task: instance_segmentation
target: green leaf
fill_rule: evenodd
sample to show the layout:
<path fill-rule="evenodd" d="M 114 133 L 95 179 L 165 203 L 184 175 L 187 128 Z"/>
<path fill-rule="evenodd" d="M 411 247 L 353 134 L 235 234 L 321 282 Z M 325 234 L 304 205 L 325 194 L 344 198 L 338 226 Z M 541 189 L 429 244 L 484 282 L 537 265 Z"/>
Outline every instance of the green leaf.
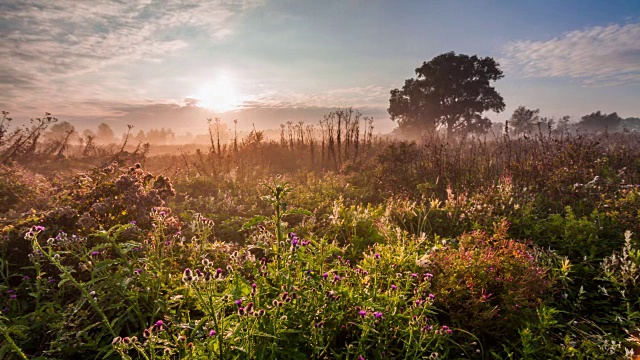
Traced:
<path fill-rule="evenodd" d="M 266 217 L 262 216 L 258 215 L 260 216 L 255 216 L 248 221 L 243 224 L 242 229 L 243 230 L 249 229 L 249 228 L 253 227 L 262 222 L 264 222 L 265 218 Z"/>
<path fill-rule="evenodd" d="M 309 216 L 313 216 L 315 215 L 311 212 L 307 210 L 298 208 L 294 208 L 294 209 L 289 210 L 285 213 L 288 215 L 292 214 L 299 215 Z"/>

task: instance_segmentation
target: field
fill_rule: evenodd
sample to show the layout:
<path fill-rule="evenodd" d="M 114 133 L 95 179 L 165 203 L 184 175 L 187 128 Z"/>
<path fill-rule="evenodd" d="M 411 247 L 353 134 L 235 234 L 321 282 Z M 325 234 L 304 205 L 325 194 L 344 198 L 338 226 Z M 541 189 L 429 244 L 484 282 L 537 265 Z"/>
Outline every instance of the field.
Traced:
<path fill-rule="evenodd" d="M 327 138 L 308 137 L 302 129 L 276 141 L 266 139 L 259 130 L 220 146 L 219 142 L 195 152 L 171 152 L 155 155 L 119 146 L 89 153 L 67 151 L 67 156 L 37 150 L 17 155 L 0 167 L 0 308 L 0 358 L 230 359 L 625 359 L 639 352 L 640 290 L 640 136 L 633 133 L 570 134 L 538 132 L 524 137 L 470 138 L 450 143 L 436 136 L 410 142 L 353 134 Z"/>

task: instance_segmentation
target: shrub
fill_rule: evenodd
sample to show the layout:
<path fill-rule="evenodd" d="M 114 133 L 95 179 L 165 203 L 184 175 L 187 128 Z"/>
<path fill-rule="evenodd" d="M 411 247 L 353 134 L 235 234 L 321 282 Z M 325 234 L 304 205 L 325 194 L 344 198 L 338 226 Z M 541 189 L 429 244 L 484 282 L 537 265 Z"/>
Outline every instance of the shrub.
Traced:
<path fill-rule="evenodd" d="M 451 323 L 480 335 L 492 338 L 504 338 L 528 316 L 530 312 L 542 303 L 553 282 L 549 276 L 547 268 L 540 266 L 531 249 L 525 244 L 507 238 L 508 225 L 504 222 L 496 226 L 495 233 L 492 237 L 481 231 L 463 234 L 455 241 L 445 243 L 432 249 L 418 261 L 433 275 L 431 288 L 435 297 L 434 304 L 445 312 Z"/>

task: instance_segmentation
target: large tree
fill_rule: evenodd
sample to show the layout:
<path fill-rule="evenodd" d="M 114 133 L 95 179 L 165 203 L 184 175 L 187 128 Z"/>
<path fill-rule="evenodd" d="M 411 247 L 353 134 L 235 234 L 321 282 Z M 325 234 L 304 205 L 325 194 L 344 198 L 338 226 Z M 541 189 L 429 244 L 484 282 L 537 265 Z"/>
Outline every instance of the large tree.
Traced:
<path fill-rule="evenodd" d="M 621 123 L 622 119 L 616 112 L 609 114 L 601 113 L 601 111 L 597 111 L 592 113 L 588 115 L 583 116 L 578 124 L 578 127 L 590 131 L 616 131 L 618 127 Z"/>
<path fill-rule="evenodd" d="M 417 78 L 407 79 L 402 89 L 391 90 L 389 113 L 392 119 L 398 122 L 400 129 L 410 132 L 421 131 L 433 132 L 440 126 L 446 127 L 448 137 L 467 134 L 471 132 L 486 132 L 492 123 L 481 113 L 491 110 L 498 112 L 503 111 L 505 107 L 504 100 L 491 84 L 504 76 L 497 62 L 489 57 L 482 58 L 449 52 L 440 55 L 416 69 Z"/>
<path fill-rule="evenodd" d="M 522 105 L 515 109 L 509 120 L 509 125 L 514 133 L 518 134 L 527 132 L 534 131 L 537 125 L 541 120 L 539 115 L 540 111 L 539 109 L 528 109 Z"/>

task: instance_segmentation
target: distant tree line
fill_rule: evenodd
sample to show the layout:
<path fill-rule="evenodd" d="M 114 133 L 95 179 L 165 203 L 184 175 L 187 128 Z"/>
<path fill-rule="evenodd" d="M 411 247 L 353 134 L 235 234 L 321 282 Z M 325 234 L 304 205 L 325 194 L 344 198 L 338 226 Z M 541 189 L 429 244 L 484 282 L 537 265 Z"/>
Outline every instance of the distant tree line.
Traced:
<path fill-rule="evenodd" d="M 570 116 L 564 116 L 558 119 L 541 117 L 539 109 L 528 109 L 522 105 L 518 107 L 504 126 L 495 126 L 483 113 L 487 111 L 502 112 L 505 108 L 504 100 L 493 86 L 494 82 L 504 77 L 498 63 L 490 57 L 483 58 L 450 52 L 436 56 L 416 69 L 416 78 L 407 79 L 402 89 L 391 89 L 390 104 L 388 111 L 392 120 L 397 121 L 399 134 L 417 137 L 423 134 L 433 134 L 441 130 L 446 132 L 447 139 L 462 138 L 472 135 L 487 134 L 488 132 L 521 135 L 540 131 L 562 133 L 572 129 L 595 132 L 610 131 L 640 131 L 640 118 L 623 119 L 616 113 L 607 114 L 597 111 L 584 116 L 577 122 L 572 122 Z"/>

